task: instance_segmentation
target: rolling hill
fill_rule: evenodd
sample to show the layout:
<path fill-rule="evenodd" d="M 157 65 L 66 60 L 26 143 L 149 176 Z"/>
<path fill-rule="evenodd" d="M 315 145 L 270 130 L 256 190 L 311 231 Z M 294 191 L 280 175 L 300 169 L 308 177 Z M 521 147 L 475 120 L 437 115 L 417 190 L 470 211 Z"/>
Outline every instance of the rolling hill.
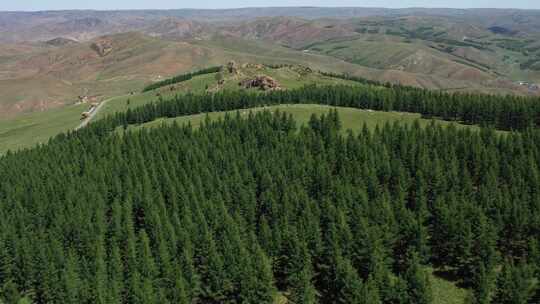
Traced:
<path fill-rule="evenodd" d="M 276 68 L 271 68 L 258 64 L 244 64 L 239 64 L 238 73 L 233 74 L 225 73 L 222 86 L 218 84 L 215 73 L 195 77 L 191 80 L 146 92 L 140 93 L 141 87 L 133 89 L 132 93 L 123 94 L 104 100 L 104 104 L 97 115 L 96 119 L 103 118 L 109 115 L 138 107 L 155 101 L 161 98 L 171 98 L 178 94 L 192 93 L 201 94 L 208 91 L 237 90 L 246 90 L 238 83 L 246 79 L 252 79 L 260 75 L 265 75 L 276 80 L 281 89 L 292 89 L 311 84 L 324 85 L 333 85 L 337 84 L 350 85 L 357 85 L 357 83 L 328 77 L 300 66 Z M 8 149 L 13 151 L 34 146 L 40 143 L 45 143 L 51 138 L 60 133 L 75 129 L 81 122 L 81 113 L 89 108 L 88 102 L 72 104 L 61 107 L 16 115 L 17 116 L 0 120 L 0 154 L 5 153 Z"/>
<path fill-rule="evenodd" d="M 393 112 L 385 112 L 342 107 L 335 107 L 320 105 L 300 104 L 284 105 L 254 108 L 239 111 L 217 112 L 185 116 L 181 116 L 173 118 L 161 118 L 153 121 L 138 125 L 131 125 L 126 129 L 129 131 L 136 131 L 149 128 L 157 128 L 174 124 L 183 125 L 188 124 L 196 128 L 209 121 L 218 121 L 228 115 L 233 116 L 239 113 L 244 117 L 266 111 L 284 113 L 293 117 L 299 127 L 308 125 L 310 118 L 314 115 L 319 116 L 327 114 L 332 110 L 336 110 L 339 115 L 342 122 L 342 132 L 345 136 L 349 130 L 356 134 L 360 133 L 366 126 L 368 130 L 374 131 L 377 128 L 381 129 L 387 124 L 393 124 L 397 123 L 411 126 L 417 123 L 424 128 L 432 124 L 443 126 L 450 126 L 452 123 L 440 120 L 421 119 L 421 115 L 413 113 Z M 478 130 L 478 126 L 470 126 L 459 124 L 453 124 L 458 128 L 469 128 L 472 130 Z"/>
<path fill-rule="evenodd" d="M 347 85 L 273 90 L 267 94 L 256 94 L 252 89 L 222 90 L 214 94 L 184 94 L 154 103 L 145 103 L 95 122 L 80 130 L 59 136 L 42 146 L 0 156 L 1 193 L 5 198 L 1 206 L 0 267 L 3 271 L 1 301 L 51 302 L 57 299 L 68 303 L 91 302 L 99 298 L 118 303 L 195 302 L 207 304 L 225 301 L 268 304 L 291 303 L 309 296 L 310 301 L 353 303 L 391 303 L 405 299 L 408 303 L 465 304 L 472 296 L 503 303 L 508 296 L 523 297 L 523 303 L 535 303 L 540 295 L 538 285 L 537 184 L 540 107 L 533 98 L 473 96 L 454 96 L 410 88 L 341 82 L 297 65 L 279 68 L 250 65 L 235 68 L 231 65 L 226 74 L 209 73 L 147 91 L 158 98 L 182 85 L 182 91 L 209 90 L 208 82 L 239 89 L 238 80 L 262 73 L 271 73 L 285 85 L 298 85 L 309 76 L 318 83 L 333 81 Z M 420 114 L 395 112 L 391 110 L 416 110 L 426 116 L 486 125 L 493 123 L 511 133 L 468 125 L 420 119 Z M 8 134 L 24 131 L 24 120 L 19 127 Z M 529 119 L 530 125 L 513 118 Z"/>
<path fill-rule="evenodd" d="M 243 23 L 230 28 L 225 28 L 224 31 L 241 38 L 260 40 L 264 40 L 280 44 L 289 47 L 302 50 L 306 46 L 318 42 L 340 38 L 341 39 L 357 36 L 359 34 L 342 27 L 335 27 L 331 25 L 325 25 L 317 21 L 311 21 L 298 18 L 276 17 L 272 18 L 260 18 L 256 20 Z"/>
<path fill-rule="evenodd" d="M 506 303 L 535 304 L 540 302 L 540 93 L 535 83 L 540 81 L 540 12 L 513 10 L 306 8 L 257 8 L 226 10 L 0 12 L 0 257 L 0 303 L 84 303 L 151 304 L 157 303 L 358 304 L 422 303 L 437 304 Z"/>
<path fill-rule="evenodd" d="M 448 91 L 482 92 L 496 94 L 540 95 L 534 84 L 540 82 L 540 46 L 534 25 L 538 15 L 533 11 L 465 10 L 436 10 L 414 9 L 395 10 L 379 9 L 266 8 L 217 11 L 192 10 L 150 11 L 64 11 L 34 13 L 0 12 L 0 39 L 5 42 L 0 47 L 0 117 L 13 117 L 23 112 L 40 111 L 76 103 L 82 97 L 101 100 L 135 91 L 146 84 L 178 74 L 212 65 L 222 65 L 229 61 L 280 64 L 302 64 L 318 70 L 346 73 L 374 80 Z"/>

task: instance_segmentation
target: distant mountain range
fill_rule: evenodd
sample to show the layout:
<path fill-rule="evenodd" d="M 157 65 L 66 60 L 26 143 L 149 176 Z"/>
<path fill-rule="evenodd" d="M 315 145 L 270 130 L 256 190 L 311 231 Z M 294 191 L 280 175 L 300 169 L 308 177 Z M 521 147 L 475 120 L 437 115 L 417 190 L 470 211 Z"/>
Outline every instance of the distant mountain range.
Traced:
<path fill-rule="evenodd" d="M 76 36 L 83 39 L 98 35 L 151 28 L 169 18 L 218 22 L 227 22 L 265 17 L 296 17 L 308 19 L 333 18 L 361 18 L 377 16 L 382 17 L 419 16 L 433 16 L 455 18 L 465 22 L 481 25 L 485 27 L 497 26 L 501 28 L 509 28 L 516 31 L 533 32 L 540 32 L 540 10 L 496 9 L 441 9 L 415 8 L 399 9 L 350 7 L 348 8 L 292 7 L 278 7 L 274 8 L 253 8 L 214 10 L 181 9 L 177 10 L 136 10 L 114 11 L 54 11 L 32 12 L 0 12 L 0 40 L 5 42 L 30 41 L 42 40 L 60 35 L 67 35 Z"/>
<path fill-rule="evenodd" d="M 413 9 L 288 7 L 284 8 L 254 8 L 218 10 L 51 11 L 41 12 L 0 12 L 0 103 L 0 116 L 8 116 L 27 111 L 43 110 L 75 102 L 80 95 L 108 97 L 136 90 L 156 79 L 232 60 L 261 63 L 299 63 L 322 70 L 348 73 L 375 80 L 449 91 L 476 91 L 499 94 L 538 94 L 534 86 L 523 86 L 518 83 L 540 83 L 540 10 L 459 9 Z"/>

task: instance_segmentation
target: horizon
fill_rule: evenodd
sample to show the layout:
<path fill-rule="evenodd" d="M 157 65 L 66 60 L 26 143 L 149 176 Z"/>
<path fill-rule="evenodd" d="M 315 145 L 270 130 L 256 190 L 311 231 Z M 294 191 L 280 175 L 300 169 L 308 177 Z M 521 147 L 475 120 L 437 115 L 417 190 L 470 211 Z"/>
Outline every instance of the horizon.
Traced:
<path fill-rule="evenodd" d="M 507 2 L 500 0 L 474 0 L 470 1 L 464 0 L 457 0 L 450 2 L 443 0 L 438 1 L 416 0 L 401 1 L 397 0 L 387 0 L 382 7 L 378 0 L 367 0 L 362 2 L 347 0 L 338 0 L 326 5 L 325 0 L 298 1 L 292 6 L 289 1 L 279 0 L 274 1 L 274 5 L 268 6 L 264 1 L 251 1 L 239 0 L 229 1 L 230 5 L 223 5 L 223 3 L 212 0 L 201 1 L 196 5 L 177 6 L 169 0 L 156 0 L 149 6 L 147 0 L 138 0 L 127 2 L 127 0 L 118 1 L 113 5 L 104 0 L 96 0 L 91 5 L 76 3 L 65 0 L 54 0 L 43 3 L 28 2 L 24 0 L 16 3 L 8 3 L 0 4 L 0 12 L 33 12 L 56 11 L 104 11 L 173 10 L 230 10 L 276 8 L 351 8 L 384 9 L 455 9 L 460 10 L 485 9 L 540 10 L 540 2 L 532 3 L 527 0 L 517 0 L 512 2 L 513 6 L 506 6 Z"/>
<path fill-rule="evenodd" d="M 0 12 L 7 12 L 11 13 L 24 12 L 51 12 L 74 11 L 93 11 L 97 12 L 118 11 L 177 11 L 181 10 L 204 11 L 236 10 L 253 9 L 281 9 L 286 8 L 309 9 L 345 9 L 349 8 L 358 9 L 360 8 L 371 9 L 402 10 L 413 9 L 437 9 L 446 10 L 444 9 L 453 10 L 530 10 L 534 11 L 536 10 L 540 11 L 540 8 L 499 7 L 441 7 L 435 6 L 431 7 L 425 6 L 388 7 L 380 6 L 245 6 L 243 7 L 213 8 L 192 8 L 188 7 L 174 8 L 114 8 L 110 9 L 90 8 L 78 8 L 56 9 L 19 10 L 6 10 L 0 9 Z"/>

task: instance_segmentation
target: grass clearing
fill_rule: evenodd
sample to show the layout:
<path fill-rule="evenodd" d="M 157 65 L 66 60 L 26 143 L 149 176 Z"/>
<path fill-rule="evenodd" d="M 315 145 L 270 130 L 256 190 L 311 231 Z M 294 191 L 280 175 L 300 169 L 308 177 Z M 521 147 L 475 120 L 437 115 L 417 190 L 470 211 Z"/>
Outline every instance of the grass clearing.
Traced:
<path fill-rule="evenodd" d="M 349 129 L 355 132 L 360 132 L 365 124 L 371 130 L 375 129 L 377 126 L 381 127 L 388 122 L 414 123 L 417 120 L 422 127 L 429 125 L 433 121 L 428 119 L 423 119 L 420 114 L 397 112 L 388 112 L 365 110 L 353 108 L 341 107 L 334 107 L 325 105 L 307 104 L 291 104 L 240 110 L 239 111 L 241 115 L 247 115 L 251 112 L 270 111 L 274 111 L 278 110 L 292 115 L 299 125 L 307 124 L 312 114 L 320 115 L 328 113 L 330 109 L 337 109 L 342 123 L 344 132 Z M 181 125 L 189 123 L 196 128 L 200 126 L 206 120 L 207 116 L 212 120 L 223 118 L 227 113 L 231 114 L 235 114 L 238 110 L 223 112 L 216 112 L 184 116 L 173 118 L 162 118 L 140 125 L 129 126 L 127 130 L 137 130 L 143 128 L 159 127 L 163 125 L 171 124 L 175 122 Z M 470 128 L 480 130 L 478 126 L 470 126 L 454 123 L 457 127 Z M 449 125 L 453 123 L 440 120 L 432 120 L 437 124 L 444 125 Z"/>
<path fill-rule="evenodd" d="M 164 98 L 170 98 L 178 94 L 190 92 L 196 94 L 201 94 L 217 86 L 216 73 L 210 73 L 212 74 L 200 75 L 186 81 L 147 92 L 121 96 L 110 99 L 101 109 L 96 118 L 98 119 L 117 112 L 123 112 L 154 101 L 158 100 L 158 93 Z M 339 84 L 356 85 L 360 85 L 355 82 L 324 76 L 317 72 L 302 74 L 292 69 L 287 67 L 276 69 L 265 67 L 261 69 L 253 68 L 240 68 L 240 74 L 236 75 L 225 74 L 225 83 L 219 90 L 240 90 L 239 82 L 245 79 L 253 78 L 259 75 L 265 75 L 274 78 L 283 88 L 290 89 L 296 89 L 308 84 L 327 85 L 335 85 Z"/>
<path fill-rule="evenodd" d="M 433 293 L 433 304 L 464 304 L 467 296 L 467 290 L 459 287 L 453 282 L 444 279 L 435 275 L 433 269 L 427 269 L 430 273 L 430 280 Z"/>
<path fill-rule="evenodd" d="M 12 119 L 0 120 L 0 154 L 6 153 L 9 150 L 15 150 L 32 147 L 40 143 L 46 143 L 52 137 L 58 134 L 75 128 L 80 122 L 81 112 L 85 111 L 88 107 L 85 103 L 78 105 L 72 105 L 57 109 L 20 115 Z"/>
<path fill-rule="evenodd" d="M 138 92 L 131 95 L 124 95 L 112 98 L 105 104 L 97 115 L 95 119 L 106 117 L 107 115 L 126 111 L 158 100 L 160 98 L 157 95 L 158 92 L 164 99 L 173 97 L 177 94 L 181 94 L 189 92 L 196 94 L 201 94 L 205 92 L 207 88 L 212 86 L 216 82 L 215 77 L 216 73 L 198 76 L 190 80 L 169 86 L 154 90 L 145 92 L 144 93 Z"/>
<path fill-rule="evenodd" d="M 74 129 L 80 122 L 80 114 L 87 109 L 88 105 L 74 105 L 48 111 L 25 114 L 12 119 L 0 120 L 0 154 L 13 150 L 28 148 L 40 143 L 45 143 L 50 138 L 62 132 Z M 201 94 L 207 91 L 217 89 L 216 73 L 198 76 L 184 82 L 143 93 L 137 92 L 108 99 L 102 106 L 94 119 L 99 119 L 118 112 L 122 112 L 159 100 L 159 96 L 165 99 L 171 98 L 177 94 L 183 94 L 189 92 L 196 94 Z M 222 90 L 242 90 L 239 84 L 242 80 L 261 75 L 266 75 L 272 77 L 285 89 L 292 89 L 301 87 L 308 84 L 329 85 L 343 84 L 348 85 L 361 85 L 354 82 L 324 76 L 317 72 L 308 72 L 300 67 L 284 67 L 280 68 L 258 67 L 242 67 L 237 74 L 225 74 L 225 84 L 218 88 Z M 342 120 L 344 129 L 361 130 L 364 124 L 373 129 L 377 125 L 382 126 L 387 121 L 392 122 L 397 121 L 413 123 L 417 119 L 421 125 L 428 125 L 432 120 L 422 119 L 420 114 L 391 112 L 381 112 L 348 108 L 338 108 Z M 326 114 L 331 107 L 322 105 L 283 105 L 247 110 L 241 110 L 241 112 L 268 110 L 273 111 L 278 109 L 293 115 L 300 125 L 308 122 L 311 114 Z M 203 122 L 207 114 L 199 114 L 190 116 L 167 119 L 159 119 L 140 126 L 131 126 L 130 128 L 150 127 L 174 121 L 185 123 L 189 121 L 192 125 L 197 126 Z M 225 113 L 208 113 L 211 119 L 222 117 Z M 447 125 L 451 122 L 436 120 L 438 124 Z M 466 127 L 478 129 L 475 125 Z"/>
<path fill-rule="evenodd" d="M 426 270 L 429 272 L 429 277 L 432 289 L 433 295 L 433 304 L 464 304 L 469 290 L 458 287 L 455 283 L 442 278 L 435 275 L 433 268 L 428 267 Z M 277 304 L 284 304 L 288 303 L 288 301 L 284 294 L 285 293 L 277 293 L 274 303 Z"/>

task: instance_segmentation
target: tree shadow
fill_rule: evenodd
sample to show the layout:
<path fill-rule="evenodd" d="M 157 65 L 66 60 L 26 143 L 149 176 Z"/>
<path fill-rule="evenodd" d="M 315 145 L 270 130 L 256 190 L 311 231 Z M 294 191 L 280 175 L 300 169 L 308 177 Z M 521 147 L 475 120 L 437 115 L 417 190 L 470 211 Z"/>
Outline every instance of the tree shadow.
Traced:
<path fill-rule="evenodd" d="M 437 268 L 439 269 L 434 269 L 433 274 L 435 276 L 444 280 L 449 281 L 455 283 L 459 287 L 464 287 L 462 282 L 454 269 L 442 268 Z"/>

